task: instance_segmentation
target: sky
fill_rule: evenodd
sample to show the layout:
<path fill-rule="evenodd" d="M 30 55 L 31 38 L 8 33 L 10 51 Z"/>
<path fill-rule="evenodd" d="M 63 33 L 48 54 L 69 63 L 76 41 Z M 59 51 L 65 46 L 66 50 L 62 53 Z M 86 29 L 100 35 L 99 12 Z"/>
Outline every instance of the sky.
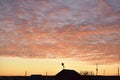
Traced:
<path fill-rule="evenodd" d="M 99 74 L 102 75 L 105 68 L 106 72 L 106 75 L 117 75 L 117 69 L 120 64 L 120 7 L 120 0 L 0 0 L 0 71 L 0 75 L 24 75 L 24 72 L 27 71 L 28 75 L 35 74 L 41 74 L 45 75 L 47 71 L 48 75 L 54 75 L 62 69 L 61 65 L 62 61 L 67 66 L 64 68 L 73 69 L 79 72 L 82 71 L 93 71 L 95 74 L 95 64 L 98 63 L 100 69 Z"/>

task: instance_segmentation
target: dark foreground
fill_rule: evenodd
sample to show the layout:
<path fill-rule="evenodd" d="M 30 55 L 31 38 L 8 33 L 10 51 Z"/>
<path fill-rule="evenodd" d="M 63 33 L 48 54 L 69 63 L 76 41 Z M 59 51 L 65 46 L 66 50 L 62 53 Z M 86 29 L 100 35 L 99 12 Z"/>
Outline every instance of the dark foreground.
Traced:
<path fill-rule="evenodd" d="M 80 74 L 73 70 L 68 70 L 64 69 L 58 73 L 54 76 L 48 76 L 36 75 L 34 74 L 30 76 L 2 76 L 1 75 L 0 80 L 120 80 L 120 76 L 81 76 Z"/>
<path fill-rule="evenodd" d="M 0 80 L 59 80 L 54 78 L 55 77 L 46 76 L 48 77 L 43 76 L 42 78 L 36 77 L 38 78 L 31 78 L 30 76 L 26 77 L 20 76 L 4 76 L 2 77 L 1 75 Z M 76 80 L 120 80 L 120 77 L 116 76 L 81 76 L 81 78 L 77 79 L 73 79 Z M 67 79 L 66 78 L 66 80 L 67 80 Z M 70 80 L 71 80 L 71 79 L 70 78 Z"/>

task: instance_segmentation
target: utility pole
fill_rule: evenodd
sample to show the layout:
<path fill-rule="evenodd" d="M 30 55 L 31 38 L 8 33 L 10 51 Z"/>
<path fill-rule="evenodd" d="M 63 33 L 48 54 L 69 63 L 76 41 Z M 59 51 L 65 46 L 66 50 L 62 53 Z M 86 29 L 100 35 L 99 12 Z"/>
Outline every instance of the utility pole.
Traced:
<path fill-rule="evenodd" d="M 98 74 L 98 65 L 96 63 L 96 77 Z"/>
<path fill-rule="evenodd" d="M 105 75 L 105 70 L 104 68 L 103 75 L 104 77 Z"/>
<path fill-rule="evenodd" d="M 25 71 L 25 76 L 27 76 L 27 71 Z"/>
<path fill-rule="evenodd" d="M 118 68 L 118 77 L 119 75 L 119 66 Z"/>
<path fill-rule="evenodd" d="M 47 73 L 46 71 L 46 75 L 47 77 Z"/>

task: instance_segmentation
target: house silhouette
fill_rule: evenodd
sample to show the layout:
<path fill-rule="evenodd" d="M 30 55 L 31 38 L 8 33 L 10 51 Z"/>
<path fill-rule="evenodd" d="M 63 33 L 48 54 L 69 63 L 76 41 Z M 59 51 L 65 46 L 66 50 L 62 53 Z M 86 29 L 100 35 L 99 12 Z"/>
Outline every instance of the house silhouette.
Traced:
<path fill-rule="evenodd" d="M 34 74 L 30 76 L 0 76 L 0 80 L 120 80 L 120 76 L 85 76 L 81 75 L 74 70 L 62 69 L 64 70 L 62 70 L 54 76 L 46 76 L 38 74 Z"/>
<path fill-rule="evenodd" d="M 30 75 L 32 76 L 28 79 L 31 80 L 42 80 L 43 76 L 42 75 L 34 74 L 35 75 Z"/>
<path fill-rule="evenodd" d="M 63 70 L 56 74 L 55 77 L 56 80 L 85 80 L 79 73 L 74 70 L 63 69 Z"/>
<path fill-rule="evenodd" d="M 32 76 L 28 79 L 31 80 L 87 80 L 83 78 L 85 77 L 83 77 L 77 72 L 74 70 L 64 69 L 59 72 L 54 76 L 49 76 L 35 75 L 30 75 Z"/>

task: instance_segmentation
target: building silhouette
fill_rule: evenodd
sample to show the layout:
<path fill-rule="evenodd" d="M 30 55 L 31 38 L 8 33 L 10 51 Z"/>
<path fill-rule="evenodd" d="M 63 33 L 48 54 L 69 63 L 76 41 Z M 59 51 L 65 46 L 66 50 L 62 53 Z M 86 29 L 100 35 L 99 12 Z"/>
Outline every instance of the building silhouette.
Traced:
<path fill-rule="evenodd" d="M 99 76 L 101 75 L 97 76 L 91 76 L 89 75 L 85 76 L 81 75 L 77 72 L 74 70 L 64 69 L 62 70 L 55 75 L 55 76 L 41 75 L 37 74 L 33 74 L 30 76 L 2 76 L 1 75 L 0 80 L 120 80 L 120 77 L 118 76 Z"/>
<path fill-rule="evenodd" d="M 81 79 L 81 75 L 74 70 L 63 69 L 63 70 L 56 74 L 55 77 L 56 80 L 83 80 L 85 79 Z"/>

